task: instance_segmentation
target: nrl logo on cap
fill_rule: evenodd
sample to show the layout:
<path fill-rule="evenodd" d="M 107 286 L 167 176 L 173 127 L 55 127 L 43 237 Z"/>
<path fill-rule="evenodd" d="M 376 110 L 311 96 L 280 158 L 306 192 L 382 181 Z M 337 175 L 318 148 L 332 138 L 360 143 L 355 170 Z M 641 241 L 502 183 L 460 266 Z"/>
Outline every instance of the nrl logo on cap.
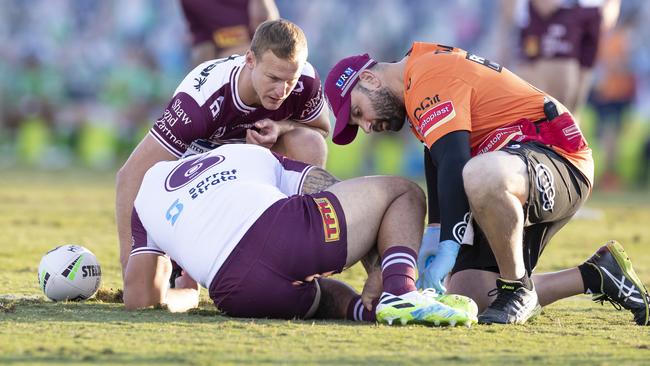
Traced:
<path fill-rule="evenodd" d="M 353 75 L 357 72 L 350 67 L 349 67 L 344 70 L 344 71 L 339 77 L 335 85 L 340 89 L 345 88 L 343 87 L 347 84 L 346 83 L 351 77 Z"/>

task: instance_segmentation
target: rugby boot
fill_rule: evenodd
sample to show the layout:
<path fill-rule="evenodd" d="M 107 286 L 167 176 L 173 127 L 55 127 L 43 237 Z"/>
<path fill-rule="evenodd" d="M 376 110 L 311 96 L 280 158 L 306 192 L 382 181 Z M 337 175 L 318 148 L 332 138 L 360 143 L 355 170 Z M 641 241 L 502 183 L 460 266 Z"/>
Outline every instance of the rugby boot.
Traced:
<path fill-rule="evenodd" d="M 470 298 L 465 296 L 454 294 L 444 294 L 436 297 L 436 300 L 442 303 L 455 309 L 463 311 L 466 313 L 473 323 L 477 323 L 478 308 L 477 304 Z"/>
<path fill-rule="evenodd" d="M 429 294 L 435 297 L 436 300 L 442 303 L 455 309 L 464 311 L 472 321 L 472 323 L 477 323 L 478 307 L 474 300 L 466 296 L 454 294 L 438 294 L 436 290 L 431 288 L 427 288 L 422 291 L 423 294 Z"/>
<path fill-rule="evenodd" d="M 539 303 L 537 294 L 534 288 L 529 291 L 522 282 L 502 279 L 498 278 L 496 282 L 497 287 L 488 293 L 491 297 L 496 293 L 496 298 L 488 308 L 478 316 L 478 324 L 523 324 L 528 320 L 541 312 L 541 307 Z"/>
<path fill-rule="evenodd" d="M 602 304 L 606 301 L 610 302 L 617 310 L 624 308 L 632 312 L 635 322 L 639 325 L 649 325 L 650 308 L 649 310 L 650 297 L 647 290 L 633 269 L 632 264 L 621 244 L 612 240 L 597 250 L 595 254 L 584 263 L 595 269 L 599 276 L 600 286 L 599 291 L 592 289 L 593 295 L 593 300 Z"/>
<path fill-rule="evenodd" d="M 408 293 L 398 296 L 385 292 L 381 296 L 376 309 L 376 316 L 378 322 L 390 325 L 397 324 L 405 325 L 408 324 L 421 324 L 437 326 L 448 326 L 463 325 L 470 326 L 475 320 L 463 310 L 456 309 L 452 307 L 437 301 L 435 291 L 425 291 L 424 292 L 412 291 Z"/>

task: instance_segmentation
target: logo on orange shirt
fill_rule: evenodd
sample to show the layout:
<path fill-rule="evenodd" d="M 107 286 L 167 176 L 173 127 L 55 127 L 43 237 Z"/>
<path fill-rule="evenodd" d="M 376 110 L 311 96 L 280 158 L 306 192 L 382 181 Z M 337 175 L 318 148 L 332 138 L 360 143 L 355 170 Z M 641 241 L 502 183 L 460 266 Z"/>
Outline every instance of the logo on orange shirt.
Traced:
<path fill-rule="evenodd" d="M 435 129 L 452 120 L 456 115 L 452 101 L 447 101 L 437 105 L 423 113 L 419 119 L 419 127 L 421 134 L 425 137 Z"/>
<path fill-rule="evenodd" d="M 322 219 L 323 225 L 325 242 L 332 242 L 340 240 L 340 230 L 339 221 L 337 215 L 331 202 L 326 198 L 313 198 L 318 206 Z"/>
<path fill-rule="evenodd" d="M 431 106 L 440 102 L 440 98 L 438 94 L 433 95 L 435 96 L 430 97 L 426 97 L 421 101 L 419 106 L 413 111 L 413 116 L 414 114 L 415 118 L 419 120 L 422 114 L 430 108 Z"/>

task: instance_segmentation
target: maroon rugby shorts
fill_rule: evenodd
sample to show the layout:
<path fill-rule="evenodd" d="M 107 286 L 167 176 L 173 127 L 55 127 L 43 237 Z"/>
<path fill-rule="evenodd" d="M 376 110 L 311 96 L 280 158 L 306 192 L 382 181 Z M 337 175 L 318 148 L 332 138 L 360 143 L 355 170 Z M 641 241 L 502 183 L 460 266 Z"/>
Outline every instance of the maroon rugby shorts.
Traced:
<path fill-rule="evenodd" d="M 337 273 L 343 270 L 347 255 L 347 238 L 345 216 L 338 200 L 331 192 L 321 192 L 313 195 L 296 195 L 279 201 L 270 206 L 250 228 L 221 267 L 210 285 L 209 293 L 216 306 L 228 315 L 237 317 L 303 318 L 315 310 L 318 286 L 315 281 L 304 282 L 305 278 L 318 274 Z"/>

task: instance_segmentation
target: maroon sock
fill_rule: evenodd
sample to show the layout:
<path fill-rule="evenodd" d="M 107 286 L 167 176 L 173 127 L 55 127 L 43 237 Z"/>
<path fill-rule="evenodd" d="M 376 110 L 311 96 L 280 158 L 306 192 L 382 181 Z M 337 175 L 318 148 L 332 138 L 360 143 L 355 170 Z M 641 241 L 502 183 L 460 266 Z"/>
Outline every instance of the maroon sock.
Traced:
<path fill-rule="evenodd" d="M 378 299 L 374 300 L 372 304 L 372 309 L 368 310 L 363 304 L 360 296 L 355 296 L 349 303 L 347 309 L 346 320 L 359 321 L 375 322 L 376 320 L 375 309 L 378 303 Z"/>
<path fill-rule="evenodd" d="M 382 275 L 384 291 L 398 296 L 416 290 L 415 281 L 415 271 L 417 260 L 417 253 L 411 248 L 403 246 L 395 246 L 389 248 L 383 253 L 382 264 Z"/>

